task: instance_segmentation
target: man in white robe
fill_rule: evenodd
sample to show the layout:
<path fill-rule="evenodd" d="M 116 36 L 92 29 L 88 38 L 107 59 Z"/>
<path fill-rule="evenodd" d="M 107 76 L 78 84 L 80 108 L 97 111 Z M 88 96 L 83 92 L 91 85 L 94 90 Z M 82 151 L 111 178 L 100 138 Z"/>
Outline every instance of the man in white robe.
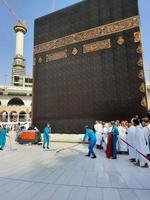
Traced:
<path fill-rule="evenodd" d="M 128 149 L 127 146 L 128 145 L 121 140 L 122 138 L 126 143 L 127 141 L 127 128 L 125 127 L 125 123 L 123 120 L 121 123 L 121 126 L 118 127 L 119 133 L 118 140 L 119 138 L 119 148 L 121 149 L 119 149 L 121 153 L 127 153 Z"/>
<path fill-rule="evenodd" d="M 129 155 L 130 159 L 128 159 L 132 162 L 135 162 L 136 160 L 136 150 L 134 149 L 135 147 L 136 133 L 136 129 L 133 123 L 133 121 L 131 121 L 131 125 L 130 123 L 128 130 L 127 128 L 127 142 L 129 143 L 128 147 L 129 151 Z"/>
<path fill-rule="evenodd" d="M 143 126 L 144 131 L 143 129 L 144 133 L 144 137 L 146 145 L 146 155 L 149 155 L 150 154 L 149 143 L 149 130 L 147 126 L 146 127 L 146 123 L 144 127 Z"/>
<path fill-rule="evenodd" d="M 101 148 L 102 140 L 102 132 L 103 128 L 102 123 L 103 122 L 95 121 L 94 129 L 96 134 L 96 140 L 97 138 L 96 145 L 97 149 L 100 149 Z"/>
<path fill-rule="evenodd" d="M 108 138 L 109 128 L 109 123 L 105 123 L 102 131 L 103 133 L 102 137 L 103 139 L 103 148 L 105 152 L 106 150 L 107 142 Z"/>
<path fill-rule="evenodd" d="M 143 156 L 147 156 L 148 148 L 148 144 L 146 140 L 145 136 L 147 129 L 145 126 L 145 122 L 146 121 L 142 120 L 142 124 L 141 125 L 135 122 L 135 121 L 137 121 L 138 120 L 134 120 L 134 123 L 136 123 L 137 127 L 136 125 L 136 140 L 137 138 L 136 143 L 137 141 L 136 145 L 137 153 L 136 160 L 138 161 L 134 164 L 143 168 L 147 168 L 148 166 L 148 162 L 146 158 Z M 141 153 L 144 155 L 139 154 Z"/>

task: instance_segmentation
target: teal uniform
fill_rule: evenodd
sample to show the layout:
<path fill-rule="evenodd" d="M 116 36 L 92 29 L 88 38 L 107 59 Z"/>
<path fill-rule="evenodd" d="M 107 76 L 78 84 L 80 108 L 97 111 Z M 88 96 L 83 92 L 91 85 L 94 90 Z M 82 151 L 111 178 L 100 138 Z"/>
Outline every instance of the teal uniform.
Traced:
<path fill-rule="evenodd" d="M 43 147 L 44 149 L 46 144 L 47 144 L 47 148 L 49 148 L 49 135 L 51 131 L 50 127 L 45 127 L 44 130 L 43 138 L 44 140 Z"/>
<path fill-rule="evenodd" d="M 111 131 L 112 133 L 112 155 L 114 158 L 117 157 L 116 143 L 117 143 L 119 132 L 117 127 L 115 126 L 113 126 Z"/>
<path fill-rule="evenodd" d="M 3 150 L 5 146 L 6 142 L 7 129 L 5 128 L 3 128 L 0 132 L 0 149 Z"/>
<path fill-rule="evenodd" d="M 93 149 L 96 143 L 96 137 L 94 131 L 88 128 L 86 128 L 86 132 L 83 139 L 83 142 L 87 139 L 85 138 L 89 138 L 90 139 L 88 147 L 89 151 L 87 155 L 88 156 L 90 156 L 92 154 L 95 159 L 96 156 L 93 150 Z"/>

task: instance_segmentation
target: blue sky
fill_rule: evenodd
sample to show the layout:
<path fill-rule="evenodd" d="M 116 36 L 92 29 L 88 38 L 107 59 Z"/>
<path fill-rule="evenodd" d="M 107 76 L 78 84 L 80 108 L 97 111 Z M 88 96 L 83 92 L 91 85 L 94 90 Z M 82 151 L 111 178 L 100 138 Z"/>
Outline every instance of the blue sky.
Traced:
<path fill-rule="evenodd" d="M 47 14 L 51 12 L 52 8 L 52 0 L 6 0 L 16 13 L 19 16 L 24 20 L 25 20 L 28 28 L 28 31 L 25 37 L 24 56 L 26 60 L 26 73 L 31 76 L 32 72 L 32 68 L 33 46 L 34 23 L 34 19 Z M 17 21 L 9 12 L 5 7 L 0 0 L 0 84 L 9 84 L 11 79 L 11 73 L 13 58 L 15 55 L 15 44 L 16 36 L 13 30 L 13 26 Z M 145 66 L 150 67 L 150 25 L 149 19 L 150 21 L 150 0 L 139 0 L 139 8 L 141 19 L 141 28 L 143 44 Z M 66 7 L 70 5 L 82 1 L 80 0 L 56 0 L 56 10 Z"/>

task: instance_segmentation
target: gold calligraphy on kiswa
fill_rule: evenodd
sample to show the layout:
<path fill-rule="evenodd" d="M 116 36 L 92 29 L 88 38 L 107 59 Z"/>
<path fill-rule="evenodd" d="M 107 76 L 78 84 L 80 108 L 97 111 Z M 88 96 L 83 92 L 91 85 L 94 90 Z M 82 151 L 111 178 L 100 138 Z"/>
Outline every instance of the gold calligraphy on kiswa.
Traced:
<path fill-rule="evenodd" d="M 141 56 L 137 62 L 137 65 L 141 67 L 143 67 L 143 58 Z"/>
<path fill-rule="evenodd" d="M 125 41 L 126 40 L 122 37 L 124 36 L 119 36 L 117 41 L 118 45 L 123 45 Z"/>
<path fill-rule="evenodd" d="M 87 53 L 97 51 L 99 50 L 111 48 L 111 40 L 109 39 L 105 40 L 99 41 L 92 43 L 83 45 L 83 53 Z"/>
<path fill-rule="evenodd" d="M 142 44 L 140 43 L 137 48 L 136 51 L 137 53 L 141 54 L 142 52 Z"/>
<path fill-rule="evenodd" d="M 54 53 L 46 54 L 46 62 L 48 62 L 61 59 L 66 58 L 67 58 L 67 49 L 60 51 Z"/>
<path fill-rule="evenodd" d="M 139 88 L 140 92 L 145 93 L 146 91 L 145 84 L 143 83 L 142 82 Z"/>
<path fill-rule="evenodd" d="M 123 20 L 118 21 L 108 24 L 97 27 L 80 32 L 76 33 L 60 38 L 47 42 L 37 45 L 34 48 L 34 54 L 37 54 L 55 49 L 65 46 L 77 43 L 88 40 L 104 36 L 116 33 L 127 30 L 137 27 L 139 27 L 139 16 L 132 16 L 134 17 L 127 18 Z"/>
<path fill-rule="evenodd" d="M 147 101 L 145 96 L 144 96 L 141 101 L 141 106 L 143 107 L 147 107 Z"/>
<path fill-rule="evenodd" d="M 140 70 L 138 76 L 140 79 L 144 79 L 144 71 L 142 70 Z"/>
<path fill-rule="evenodd" d="M 141 42 L 141 33 L 139 32 L 135 32 L 134 35 L 134 42 L 137 43 L 137 42 Z"/>

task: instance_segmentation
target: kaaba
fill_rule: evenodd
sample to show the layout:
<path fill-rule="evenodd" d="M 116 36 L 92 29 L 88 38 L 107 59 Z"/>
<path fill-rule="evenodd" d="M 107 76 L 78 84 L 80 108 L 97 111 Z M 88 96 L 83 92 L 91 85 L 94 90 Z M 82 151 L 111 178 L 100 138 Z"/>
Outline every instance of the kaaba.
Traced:
<path fill-rule="evenodd" d="M 33 85 L 33 114 L 32 119 L 33 123 L 42 130 L 47 122 L 51 124 L 53 133 L 79 133 L 83 132 L 83 128 L 86 124 L 93 125 L 95 120 L 101 120 L 105 121 L 131 119 L 135 114 L 144 117 L 147 115 L 147 105 L 145 81 L 143 67 L 142 47 L 140 29 L 140 19 L 138 9 L 138 4 L 137 0 L 85 0 L 76 4 L 39 18 L 35 20 L 34 29 L 34 48 Z"/>

